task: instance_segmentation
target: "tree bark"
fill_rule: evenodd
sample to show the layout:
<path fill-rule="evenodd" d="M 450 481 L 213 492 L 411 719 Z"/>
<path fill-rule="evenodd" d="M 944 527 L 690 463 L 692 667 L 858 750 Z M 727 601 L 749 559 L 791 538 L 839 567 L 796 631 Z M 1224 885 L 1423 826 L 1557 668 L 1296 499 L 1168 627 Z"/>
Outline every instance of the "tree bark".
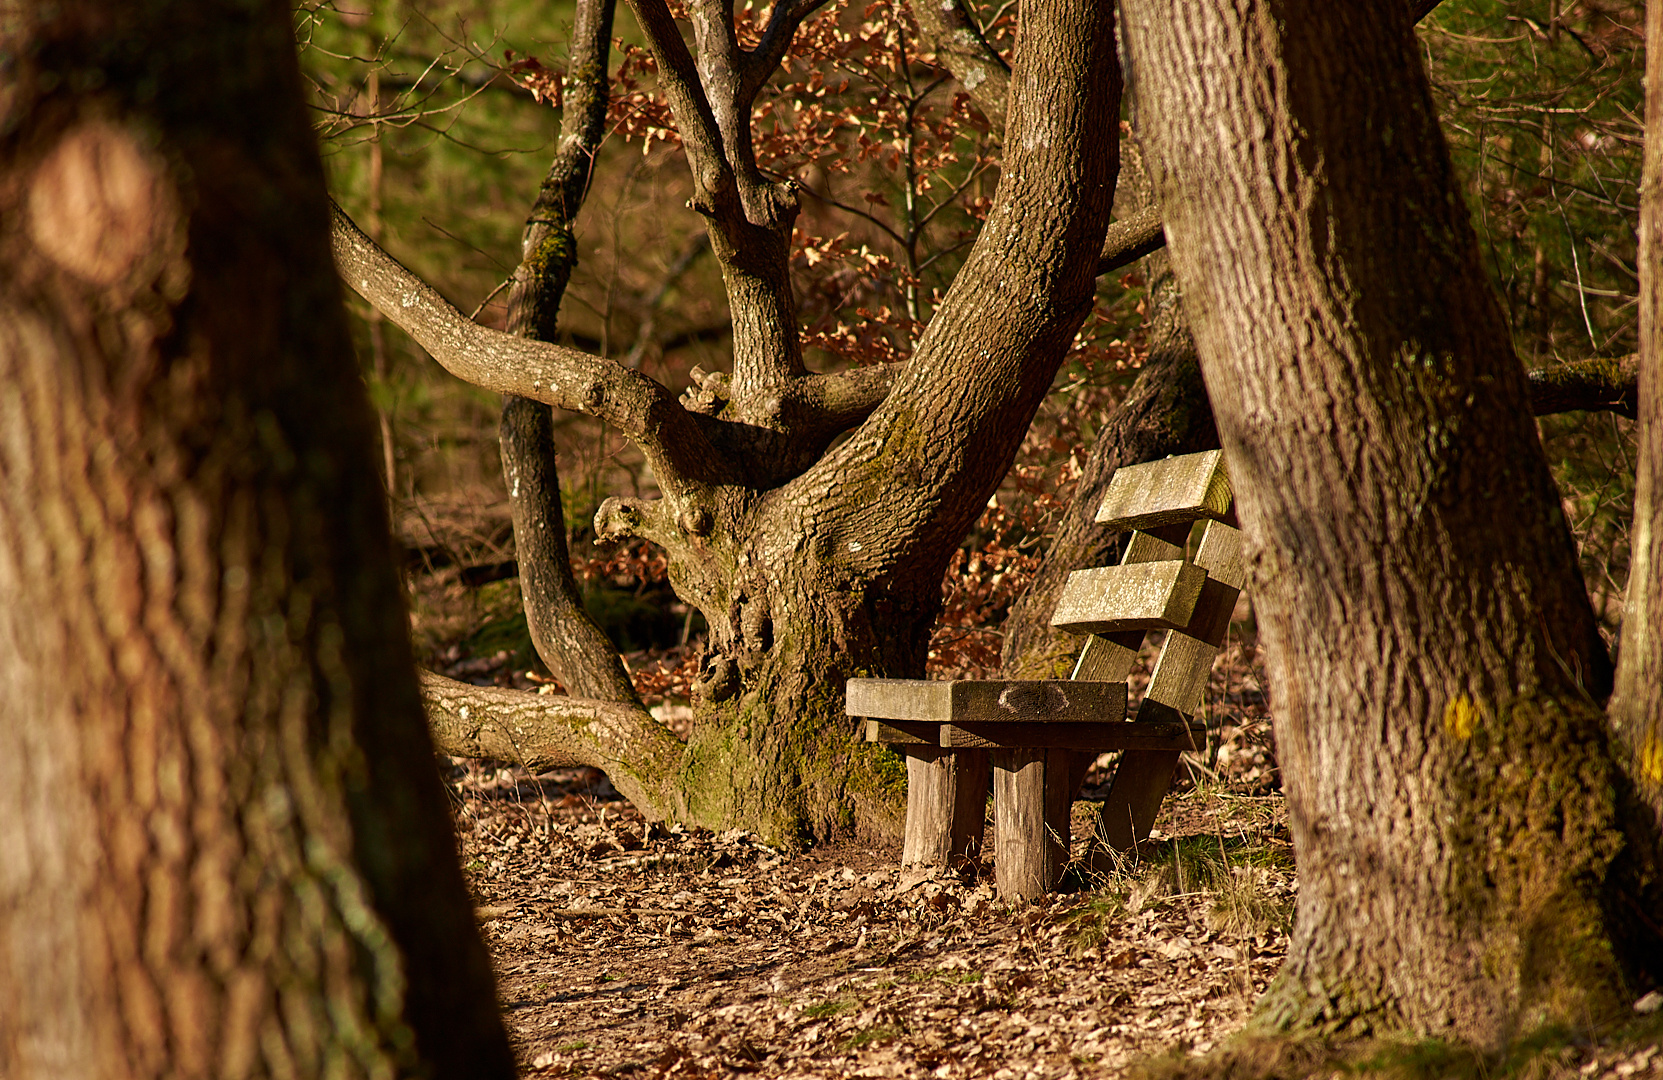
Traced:
<path fill-rule="evenodd" d="M 532 641 L 540 657 L 571 695 L 641 705 L 613 643 L 589 616 L 572 574 L 549 405 L 511 394 L 505 397 L 499 428 L 501 456 L 510 501 L 523 604 Z M 515 272 L 508 307 L 508 332 L 532 340 L 554 342 L 560 303 L 578 259 L 573 225 L 585 198 L 605 127 L 609 80 L 607 69 L 615 0 L 583 0 L 576 7 L 557 150 L 522 234 L 522 260 Z"/>
<path fill-rule="evenodd" d="M 823 375 L 795 373 L 789 356 L 751 362 L 774 333 L 751 324 L 773 318 L 728 276 L 736 339 L 735 375 L 704 375 L 677 406 L 667 389 L 633 370 L 570 350 L 491 333 L 470 323 L 337 214 L 336 249 L 344 277 L 451 370 L 470 381 L 605 417 L 642 446 L 665 495 L 661 500 L 608 499 L 595 518 L 601 539 L 645 538 L 665 548 L 677 594 L 703 611 L 711 629 L 694 733 L 671 779 L 682 795 L 677 812 L 707 824 L 745 825 L 783 843 L 854 828 L 892 833 L 898 823 L 897 772 L 877 750 L 861 743 L 842 709 L 843 680 L 854 674 L 920 674 L 946 562 L 1004 474 L 1090 303 L 1115 183 L 1119 82 L 1110 5 L 1094 0 L 1049 0 L 1026 10 L 1009 117 L 1014 140 L 987 224 L 908 364 Z M 657 0 L 640 0 L 636 9 L 653 44 L 695 173 L 695 206 L 709 217 L 717 257 L 788 224 L 782 192 L 756 181 L 748 137 L 731 128 L 814 3 L 780 4 L 756 48 L 744 51 L 705 11 L 697 66 Z M 562 710 L 514 709 L 520 742 L 544 743 L 598 764 L 610 751 L 589 737 L 576 700 Z M 656 785 L 666 777 L 662 760 L 629 762 Z M 478 715 L 452 688 L 447 708 Z"/>
<path fill-rule="evenodd" d="M 1646 24 L 1646 122 L 1639 232 L 1640 316 L 1636 508 L 1630 540 L 1632 554 L 1615 687 L 1609 709 L 1611 720 L 1629 755 L 1629 772 L 1659 823 L 1663 825 L 1663 355 L 1663 279 L 1658 262 L 1663 259 L 1663 2 L 1648 0 Z"/>
<path fill-rule="evenodd" d="M 1244 0 L 1178 8 L 1136 0 L 1125 5 L 1147 147 L 1245 532 L 1256 555 L 1255 601 L 1278 709 L 1277 737 L 1302 883 L 1289 961 L 1259 1010 L 1260 1023 L 1287 1030 L 1356 1033 L 1398 1030 L 1496 1045 L 1550 1021 L 1578 1025 L 1625 1010 L 1636 981 L 1659 975 L 1656 896 L 1640 889 L 1657 864 L 1656 830 L 1639 825 L 1600 710 L 1611 676 L 1530 413 L 1527 384 L 1482 271 L 1407 20 L 1383 6 L 1316 7 Z"/>
<path fill-rule="evenodd" d="M 374 423 L 359 379 L 326 241 L 327 205 L 283 4 L 72 2 L 11 9 L 0 26 L 0 49 L 10 61 L 0 89 L 0 648 L 0 1075 L 24 1077 L 513 1076 L 514 1071 L 424 725 L 373 453 Z"/>

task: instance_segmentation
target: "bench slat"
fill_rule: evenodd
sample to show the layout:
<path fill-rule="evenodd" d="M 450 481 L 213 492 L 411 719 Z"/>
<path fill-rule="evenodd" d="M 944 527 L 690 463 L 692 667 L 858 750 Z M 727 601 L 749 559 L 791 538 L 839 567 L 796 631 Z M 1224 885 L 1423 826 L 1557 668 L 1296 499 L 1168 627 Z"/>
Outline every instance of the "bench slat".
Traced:
<path fill-rule="evenodd" d="M 1189 750 L 1205 743 L 1205 728 L 1182 722 L 1157 721 L 1078 724 L 1034 724 L 958 723 L 941 725 L 941 745 L 948 747 L 994 748 L 1044 748 L 1095 751 L 1150 749 Z"/>
<path fill-rule="evenodd" d="M 1116 469 L 1098 507 L 1098 523 L 1113 529 L 1144 529 L 1206 518 L 1223 519 L 1231 512 L 1231 482 L 1224 472 L 1224 450 L 1211 448 L 1206 453 L 1192 454 Z"/>
<path fill-rule="evenodd" d="M 1127 712 L 1125 682 L 1077 682 L 1054 680 L 937 680 L 849 679 L 847 685 L 846 711 L 849 715 L 887 720 L 955 722 L 1045 722 L 1062 724 L 1123 721 Z"/>
<path fill-rule="evenodd" d="M 1111 479 L 1098 510 L 1095 521 L 1115 530 L 1140 529 L 1207 518 L 1222 519 L 1228 515 L 1232 498 L 1231 487 L 1223 466 L 1222 450 L 1196 453 L 1118 469 Z"/>
<path fill-rule="evenodd" d="M 939 723 L 924 721 L 882 721 L 869 719 L 864 722 L 864 739 L 868 742 L 907 746 L 916 745 L 939 747 Z"/>
<path fill-rule="evenodd" d="M 1166 560 L 1075 571 L 1067 579 L 1051 619 L 1051 626 L 1070 632 L 1104 634 L 1126 630 L 1181 629 L 1187 625 L 1208 576 L 1204 568 L 1179 560 Z"/>

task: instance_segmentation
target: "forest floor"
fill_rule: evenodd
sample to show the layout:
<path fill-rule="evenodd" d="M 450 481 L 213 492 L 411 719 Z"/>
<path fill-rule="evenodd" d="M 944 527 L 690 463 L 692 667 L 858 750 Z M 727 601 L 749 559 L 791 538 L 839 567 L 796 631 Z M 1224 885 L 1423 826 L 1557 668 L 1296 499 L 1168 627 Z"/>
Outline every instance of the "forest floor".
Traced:
<path fill-rule="evenodd" d="M 526 1076 L 670 1078 L 788 1077 L 1029 1078 L 1115 1077 L 1189 1062 L 1210 1076 L 1206 1055 L 1240 1028 L 1283 960 L 1297 886 L 1281 796 L 1232 795 L 1222 784 L 1193 785 L 1169 798 L 1143 860 L 1075 881 L 1074 890 L 1021 906 L 996 899 L 990 867 L 969 876 L 901 867 L 897 850 L 845 844 L 789 855 L 744 834 L 648 826 L 595 770 L 561 770 L 533 778 L 521 770 L 458 760 L 450 776 L 469 880 L 497 972 L 510 1035 Z M 1365 1074 L 1397 1076 L 1620 1078 L 1663 1075 L 1659 1043 L 1629 1035 L 1563 1044 L 1505 1062 L 1410 1054 Z"/>
<path fill-rule="evenodd" d="M 1015 1080 L 1157 1074 L 1224 1075 L 1213 1055 L 1243 1024 L 1284 959 L 1298 885 L 1251 618 L 1235 625 L 1207 690 L 1208 752 L 1187 756 L 1141 859 L 1081 872 L 1088 845 L 1077 841 L 1067 890 L 1030 905 L 1000 902 L 989 864 L 962 875 L 900 867 L 898 848 L 844 844 L 789 854 L 748 835 L 649 826 L 596 769 L 559 770 L 536 776 L 500 763 L 453 760 L 448 777 L 468 877 L 495 966 L 510 1035 L 526 1077 L 734 1078 L 957 1077 Z M 411 533 L 414 627 L 425 665 L 457 679 L 530 689 L 551 681 L 535 667 L 515 580 L 495 568 L 512 555 L 505 507 L 488 514 L 461 502 L 462 511 L 426 506 Z M 1433 1046 L 1400 1048 L 1359 1066 L 1319 1067 L 1315 1076 L 1563 1080 L 1663 1076 L 1663 1010 L 1637 1029 L 1572 1036 L 1502 1058 L 1474 1058 Z M 621 593 L 635 617 L 668 618 L 685 644 L 626 652 L 625 659 L 653 713 L 684 735 L 691 711 L 677 701 L 694 667 L 686 610 L 644 586 Z M 1110 762 L 1106 754 L 1087 780 L 1081 800 L 1102 796 Z M 616 560 L 602 569 L 623 585 L 645 568 Z M 1133 699 L 1141 696 L 1156 642 L 1130 680 Z M 1090 835 L 1078 802 L 1075 837 Z"/>

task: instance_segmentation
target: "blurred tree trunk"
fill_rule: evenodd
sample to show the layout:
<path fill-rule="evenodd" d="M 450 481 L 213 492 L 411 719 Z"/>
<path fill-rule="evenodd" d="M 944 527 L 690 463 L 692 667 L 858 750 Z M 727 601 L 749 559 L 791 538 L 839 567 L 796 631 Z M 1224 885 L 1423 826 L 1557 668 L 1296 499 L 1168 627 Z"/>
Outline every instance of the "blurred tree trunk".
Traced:
<path fill-rule="evenodd" d="M 72 0 L 55 6 L 8 7 L 0 31 L 0 353 L 0 857 L 0 1074 L 7 1077 L 512 1076 L 514 1071 L 425 728 L 373 456 L 374 424 L 356 368 L 328 247 L 324 182 L 301 99 L 287 7 L 279 3 Z"/>
<path fill-rule="evenodd" d="M 1531 416 L 1529 389 L 1478 260 L 1476 240 L 1456 188 L 1409 22 L 1388 5 L 1329 7 L 1224 0 L 1182 7 L 1128 1 L 1127 38 L 1138 69 L 1141 115 L 1178 274 L 1255 565 L 1255 603 L 1277 708 L 1277 739 L 1301 876 L 1296 930 L 1281 977 L 1260 1006 L 1260 1022 L 1277 1029 L 1351 1034 L 1400 1030 L 1496 1045 L 1550 1021 L 1576 1025 L 1624 1013 L 1635 989 L 1663 975 L 1657 932 L 1657 838 L 1615 759 L 1600 705 L 1612 677 Z"/>

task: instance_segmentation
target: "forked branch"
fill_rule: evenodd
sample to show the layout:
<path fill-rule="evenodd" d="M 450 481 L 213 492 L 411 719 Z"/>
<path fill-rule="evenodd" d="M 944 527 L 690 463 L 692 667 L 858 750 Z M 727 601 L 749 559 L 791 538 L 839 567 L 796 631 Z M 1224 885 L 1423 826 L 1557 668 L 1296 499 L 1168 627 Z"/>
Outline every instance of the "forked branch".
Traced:
<path fill-rule="evenodd" d="M 680 132 L 695 187 L 691 206 L 705 216 L 713 251 L 722 265 L 734 326 L 733 385 L 739 402 L 805 374 L 788 261 L 791 228 L 800 207 L 792 184 L 763 178 L 757 166 L 751 132 L 751 102 L 772 69 L 761 71 L 765 53 L 745 53 L 737 44 L 730 0 L 694 0 L 692 11 L 699 56 L 695 61 L 663 0 L 629 0 L 659 68 L 661 83 Z M 813 9 L 814 0 L 796 0 L 800 7 L 777 12 L 771 28 L 787 42 L 797 23 Z M 733 419 L 765 427 L 771 426 L 768 416 L 742 414 Z M 784 45 L 772 46 L 775 67 Z"/>

